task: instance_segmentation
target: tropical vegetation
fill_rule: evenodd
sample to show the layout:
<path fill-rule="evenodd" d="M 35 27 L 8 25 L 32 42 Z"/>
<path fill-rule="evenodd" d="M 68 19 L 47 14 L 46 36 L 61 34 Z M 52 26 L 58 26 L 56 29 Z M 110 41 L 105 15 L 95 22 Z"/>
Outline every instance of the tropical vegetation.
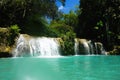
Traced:
<path fill-rule="evenodd" d="M 59 37 L 63 38 L 64 44 L 63 50 L 68 50 L 62 54 L 69 55 L 69 54 L 73 55 L 73 48 L 70 47 L 73 46 L 74 40 L 75 37 L 82 38 L 90 39 L 94 41 L 97 41 L 102 42 L 105 47 L 106 50 L 109 51 L 114 50 L 114 47 L 117 46 L 117 51 L 119 51 L 120 41 L 120 0 L 80 0 L 80 4 L 76 11 L 71 11 L 67 14 L 65 14 L 59 11 L 57 5 L 56 6 L 56 1 L 57 1 L 61 2 L 64 7 L 65 4 L 65 0 L 0 0 L 0 27 L 5 28 L 9 28 L 10 30 L 9 34 L 5 33 L 8 35 L 12 35 L 11 36 L 9 40 L 9 45 L 11 45 L 15 42 L 12 39 L 16 37 L 20 33 L 31 34 L 29 35 L 40 36 Z M 0 34 L 2 36 L 3 36 L 1 32 Z M 120 54 L 120 52 L 116 53 L 119 54 Z M 115 53 L 110 53 L 113 54 Z"/>

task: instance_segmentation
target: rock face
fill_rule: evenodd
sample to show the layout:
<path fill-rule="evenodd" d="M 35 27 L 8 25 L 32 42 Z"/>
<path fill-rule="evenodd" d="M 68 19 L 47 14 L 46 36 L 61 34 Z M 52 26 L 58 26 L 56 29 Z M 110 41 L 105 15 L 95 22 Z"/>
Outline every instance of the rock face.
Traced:
<path fill-rule="evenodd" d="M 6 52 L 6 48 L 9 44 L 8 42 L 9 38 L 8 40 L 9 34 L 9 30 L 6 28 L 0 28 L 0 52 Z"/>
<path fill-rule="evenodd" d="M 111 51 L 107 52 L 108 55 L 120 55 L 120 46 L 116 45 L 118 46 L 114 46 L 114 49 Z"/>
<path fill-rule="evenodd" d="M 10 34 L 9 29 L 5 28 L 0 28 L 0 57 L 9 57 L 13 55 L 10 54 L 12 49 L 9 45 Z"/>
<path fill-rule="evenodd" d="M 12 54 L 11 54 L 7 52 L 0 52 L 0 58 L 11 57 L 12 57 Z"/>

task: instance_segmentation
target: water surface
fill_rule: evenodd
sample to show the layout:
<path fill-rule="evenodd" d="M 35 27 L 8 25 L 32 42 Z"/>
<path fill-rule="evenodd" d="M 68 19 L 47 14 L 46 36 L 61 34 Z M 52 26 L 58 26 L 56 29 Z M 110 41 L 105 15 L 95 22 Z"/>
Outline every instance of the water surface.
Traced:
<path fill-rule="evenodd" d="M 12 58 L 1 58 L 0 61 L 0 80 L 120 80 L 120 56 L 71 56 L 67 57 L 56 57 L 58 58 L 53 57 L 51 58 L 47 57 L 47 58 L 42 57 L 38 58 L 40 57 L 34 58 L 36 57 Z"/>

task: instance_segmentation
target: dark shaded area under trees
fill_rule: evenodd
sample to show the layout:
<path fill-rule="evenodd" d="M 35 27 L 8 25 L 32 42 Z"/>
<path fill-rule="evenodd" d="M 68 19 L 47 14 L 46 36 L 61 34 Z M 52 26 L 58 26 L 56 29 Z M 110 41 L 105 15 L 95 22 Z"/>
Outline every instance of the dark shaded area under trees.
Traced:
<path fill-rule="evenodd" d="M 77 29 L 78 31 L 76 32 L 78 37 L 91 39 L 95 41 L 99 41 L 103 43 L 107 51 L 108 50 L 112 50 L 115 44 L 116 45 L 120 45 L 120 0 L 80 0 L 80 5 L 79 7 L 81 11 L 81 14 L 79 16 L 79 23 Z"/>

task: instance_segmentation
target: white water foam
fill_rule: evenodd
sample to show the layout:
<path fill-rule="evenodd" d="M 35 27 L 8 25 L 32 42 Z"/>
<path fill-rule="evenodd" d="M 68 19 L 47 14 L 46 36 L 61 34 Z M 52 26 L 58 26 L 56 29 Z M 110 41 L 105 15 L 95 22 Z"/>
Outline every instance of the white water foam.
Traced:
<path fill-rule="evenodd" d="M 26 38 L 22 35 L 21 34 L 17 42 L 17 46 L 14 52 L 14 56 L 16 57 L 21 56 L 60 56 L 59 45 L 59 41 L 58 43 L 57 38 L 50 38 L 44 37 L 34 38 L 28 39 L 30 40 L 24 39 Z"/>

